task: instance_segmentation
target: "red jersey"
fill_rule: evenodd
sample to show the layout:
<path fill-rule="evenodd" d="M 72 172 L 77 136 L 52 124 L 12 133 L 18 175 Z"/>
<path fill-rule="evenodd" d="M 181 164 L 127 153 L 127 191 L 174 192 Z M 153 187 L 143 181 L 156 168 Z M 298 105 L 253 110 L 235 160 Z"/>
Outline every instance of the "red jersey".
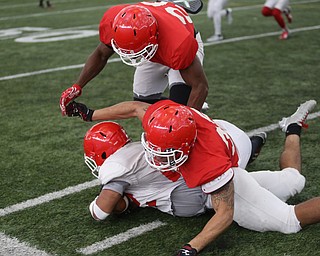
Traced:
<path fill-rule="evenodd" d="M 176 70 L 184 69 L 191 65 L 196 55 L 198 48 L 198 44 L 195 38 L 194 26 L 191 19 L 183 8 L 170 2 L 142 2 L 137 4 L 146 8 L 150 11 L 157 21 L 159 34 L 158 39 L 158 50 L 150 61 L 156 62 Z M 112 7 L 106 11 L 100 23 L 99 32 L 101 42 L 111 47 L 112 31 L 113 20 L 120 10 L 129 5 L 128 3 L 123 5 L 119 5 Z"/>
<path fill-rule="evenodd" d="M 197 135 L 195 143 L 189 154 L 188 160 L 181 166 L 180 166 L 176 174 L 177 178 L 179 172 L 185 179 L 187 185 L 191 188 L 205 184 L 213 180 L 221 175 L 229 169 L 229 168 L 238 166 L 239 157 L 235 146 L 229 134 L 219 126 L 206 115 L 192 108 L 188 107 L 192 112 L 195 120 L 197 131 Z M 169 104 L 167 103 L 180 105 L 179 104 L 168 100 L 163 100 L 152 105 L 148 108 L 143 120 L 147 121 L 150 114 L 162 105 Z M 143 126 L 147 125 L 143 122 Z M 171 173 L 171 175 L 176 176 Z"/>

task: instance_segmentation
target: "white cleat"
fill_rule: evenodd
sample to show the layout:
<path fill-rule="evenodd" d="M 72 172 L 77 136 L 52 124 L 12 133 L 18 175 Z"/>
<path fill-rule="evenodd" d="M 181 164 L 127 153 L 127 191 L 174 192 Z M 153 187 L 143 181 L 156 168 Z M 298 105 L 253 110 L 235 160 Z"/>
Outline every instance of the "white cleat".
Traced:
<path fill-rule="evenodd" d="M 204 102 L 201 110 L 202 112 L 206 112 L 209 108 L 209 106 L 207 102 Z"/>
<path fill-rule="evenodd" d="M 223 36 L 221 35 L 214 35 L 210 37 L 207 39 L 207 42 L 215 42 L 223 40 Z"/>
<path fill-rule="evenodd" d="M 309 113 L 316 105 L 318 103 L 314 100 L 310 100 L 301 104 L 298 108 L 295 113 L 288 117 L 284 117 L 280 122 L 279 120 L 279 127 L 283 130 L 281 131 L 286 132 L 287 128 L 290 124 L 295 123 L 303 127 L 307 127 L 306 120 Z"/>

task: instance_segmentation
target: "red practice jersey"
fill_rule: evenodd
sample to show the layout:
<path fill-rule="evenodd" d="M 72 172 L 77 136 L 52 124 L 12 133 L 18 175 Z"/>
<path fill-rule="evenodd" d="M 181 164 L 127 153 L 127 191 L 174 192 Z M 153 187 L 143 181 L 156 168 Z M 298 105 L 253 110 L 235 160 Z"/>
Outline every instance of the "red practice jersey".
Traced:
<path fill-rule="evenodd" d="M 176 172 L 177 177 L 180 172 L 185 180 L 187 185 L 191 188 L 205 184 L 215 179 L 232 167 L 238 167 L 239 156 L 238 155 L 237 150 L 229 134 L 219 126 L 206 115 L 192 108 L 188 107 L 192 112 L 195 120 L 197 131 L 197 137 L 194 145 L 189 154 L 188 160 L 178 169 L 178 173 Z M 170 103 L 180 105 L 169 100 L 163 100 L 154 104 L 149 107 L 143 120 L 148 120 L 148 115 L 161 106 Z M 146 126 L 145 122 L 142 126 Z"/>
<path fill-rule="evenodd" d="M 158 49 L 151 61 L 156 62 L 176 70 L 184 69 L 191 65 L 196 55 L 198 48 L 198 44 L 195 38 L 195 32 L 192 20 L 183 8 L 170 2 L 142 2 L 136 4 L 146 8 L 151 12 L 157 21 L 158 25 Z M 100 41 L 105 44 L 111 47 L 112 31 L 113 20 L 120 10 L 129 5 L 125 4 L 123 5 L 119 5 L 112 7 L 106 11 L 100 23 L 99 31 L 100 35 Z"/>

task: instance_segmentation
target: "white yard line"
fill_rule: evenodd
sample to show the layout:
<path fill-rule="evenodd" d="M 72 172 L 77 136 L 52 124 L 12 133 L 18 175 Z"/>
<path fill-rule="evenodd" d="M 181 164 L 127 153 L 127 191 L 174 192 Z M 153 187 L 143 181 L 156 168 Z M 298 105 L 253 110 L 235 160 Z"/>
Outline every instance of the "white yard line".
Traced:
<path fill-rule="evenodd" d="M 209 43 L 204 43 L 204 46 L 208 46 L 220 44 L 231 43 L 241 41 L 254 39 L 267 37 L 271 36 L 275 36 L 281 34 L 281 31 L 277 31 L 279 32 L 272 32 L 261 34 L 256 35 L 246 36 L 239 37 L 226 39 L 221 41 Z M 289 30 L 293 33 L 302 32 L 307 31 L 320 29 L 320 25 L 316 25 L 316 26 L 305 27 L 293 29 Z"/>
<path fill-rule="evenodd" d="M 96 179 L 91 181 L 76 185 L 77 186 L 68 187 L 62 190 L 46 194 L 37 198 L 32 199 L 6 207 L 7 208 L 0 209 L 0 217 L 2 217 L 12 213 L 16 212 L 45 203 L 49 202 L 56 199 L 59 199 L 65 196 L 79 192 L 83 191 L 83 190 L 97 186 L 101 183 L 99 183 L 98 179 Z"/>
<path fill-rule="evenodd" d="M 130 239 L 138 236 L 157 228 L 162 226 L 167 225 L 167 224 L 160 221 L 155 221 L 150 223 L 142 225 L 139 226 L 128 230 L 112 237 L 107 238 L 99 242 L 97 242 L 91 245 L 84 248 L 79 249 L 76 251 L 85 255 L 89 255 L 101 251 L 129 240 Z"/>
<path fill-rule="evenodd" d="M 17 238 L 13 238 L 8 236 L 1 232 L 0 233 L 0 255 L 5 256 L 17 256 L 21 255 L 26 256 L 51 256 L 51 255 L 45 252 L 31 246 L 28 243 L 24 242 L 20 242 Z"/>
<path fill-rule="evenodd" d="M 0 81 L 10 80 L 19 78 L 32 76 L 37 75 L 54 72 L 72 69 L 76 69 L 81 68 L 85 65 L 83 64 L 76 64 L 78 65 L 73 65 L 42 70 L 30 72 L 7 76 L 0 77 Z M 251 40 L 253 39 L 266 37 L 273 36 L 280 34 L 280 32 L 269 32 L 271 33 L 266 33 L 248 36 L 244 36 L 240 37 L 226 39 L 221 41 L 210 43 L 204 43 L 204 46 L 208 46 L 220 44 L 237 42 L 247 40 Z M 316 25 L 316 26 L 297 28 L 290 31 L 295 33 L 307 31 L 320 29 L 320 25 Z M 116 58 L 109 60 L 108 63 L 116 62 L 120 62 L 120 58 Z"/>
<path fill-rule="evenodd" d="M 39 13 L 30 14 L 14 16 L 0 17 L 0 21 L 13 20 L 34 17 L 39 17 L 51 15 L 56 15 L 72 13 L 83 12 L 97 10 L 104 8 L 105 10 L 114 5 L 100 5 L 102 6 L 97 6 L 82 8 L 73 9 L 60 11 L 54 11 Z M 236 7 L 232 8 L 233 10 L 234 11 L 247 10 L 260 8 L 264 5 L 260 4 L 262 5 L 253 5 L 240 7 Z M 22 4 L 18 5 L 9 5 L 0 7 L 0 11 L 2 9 L 14 8 L 25 7 L 33 5 L 37 5 L 35 4 Z M 311 1 L 307 1 L 295 2 L 289 4 L 291 5 L 306 4 L 319 2 L 320 0 L 309 0 Z M 206 15 L 206 11 L 204 10 L 197 14 L 198 15 Z M 64 2 L 66 1 L 62 1 L 60 2 Z"/>

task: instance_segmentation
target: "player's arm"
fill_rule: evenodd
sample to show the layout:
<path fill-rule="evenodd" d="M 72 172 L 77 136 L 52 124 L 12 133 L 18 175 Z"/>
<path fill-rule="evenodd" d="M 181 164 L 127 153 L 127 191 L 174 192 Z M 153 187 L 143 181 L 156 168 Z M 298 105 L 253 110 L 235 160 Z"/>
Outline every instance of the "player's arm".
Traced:
<path fill-rule="evenodd" d="M 114 52 L 111 48 L 101 43 L 100 43 L 94 51 L 88 58 L 80 74 L 78 79 L 75 84 L 63 91 L 60 98 L 60 107 L 62 115 L 66 115 L 66 109 L 69 103 L 81 95 L 83 87 L 91 80 L 100 73 L 107 63 L 108 60 Z"/>
<path fill-rule="evenodd" d="M 108 59 L 112 56 L 114 52 L 111 47 L 109 47 L 102 43 L 101 42 L 88 58 L 82 70 L 76 83 L 77 84 L 82 88 L 90 81 L 100 73 L 103 69 L 107 63 Z"/>
<path fill-rule="evenodd" d="M 142 120 L 145 113 L 150 104 L 144 102 L 136 101 L 125 101 L 127 102 L 122 102 L 112 106 L 101 109 L 95 110 L 93 114 L 92 119 L 93 121 L 102 120 L 126 119 L 128 118 L 137 117 L 141 120 Z"/>
<path fill-rule="evenodd" d="M 215 239 L 227 229 L 231 225 L 233 220 L 234 204 L 234 186 L 233 181 L 231 181 L 218 190 L 212 193 L 211 194 L 211 199 L 213 207 L 215 211 L 214 215 L 207 223 L 201 232 L 194 238 L 188 243 L 195 249 L 199 252 L 201 250 Z"/>
<path fill-rule="evenodd" d="M 113 120 L 133 118 L 131 117 L 137 117 L 142 120 L 147 108 L 151 105 L 145 102 L 135 101 L 127 101 L 123 102 L 102 109 L 94 110 L 90 109 L 84 104 L 75 102 L 71 102 L 67 107 L 66 112 L 68 116 L 78 116 L 85 121 Z"/>
<path fill-rule="evenodd" d="M 180 73 L 187 85 L 191 86 L 191 91 L 187 105 L 194 108 L 198 110 L 201 110 L 202 106 L 205 101 L 208 94 L 208 82 L 202 66 L 200 61 L 196 55 L 195 58 L 189 67 L 185 68 L 187 69 L 180 70 Z"/>
<path fill-rule="evenodd" d="M 89 209 L 91 214 L 94 219 L 100 221 L 106 219 L 109 215 L 113 213 L 118 214 L 122 213 L 128 209 L 129 205 L 129 199 L 125 196 L 123 196 L 119 193 L 109 189 L 102 189 L 98 197 L 90 204 Z"/>

